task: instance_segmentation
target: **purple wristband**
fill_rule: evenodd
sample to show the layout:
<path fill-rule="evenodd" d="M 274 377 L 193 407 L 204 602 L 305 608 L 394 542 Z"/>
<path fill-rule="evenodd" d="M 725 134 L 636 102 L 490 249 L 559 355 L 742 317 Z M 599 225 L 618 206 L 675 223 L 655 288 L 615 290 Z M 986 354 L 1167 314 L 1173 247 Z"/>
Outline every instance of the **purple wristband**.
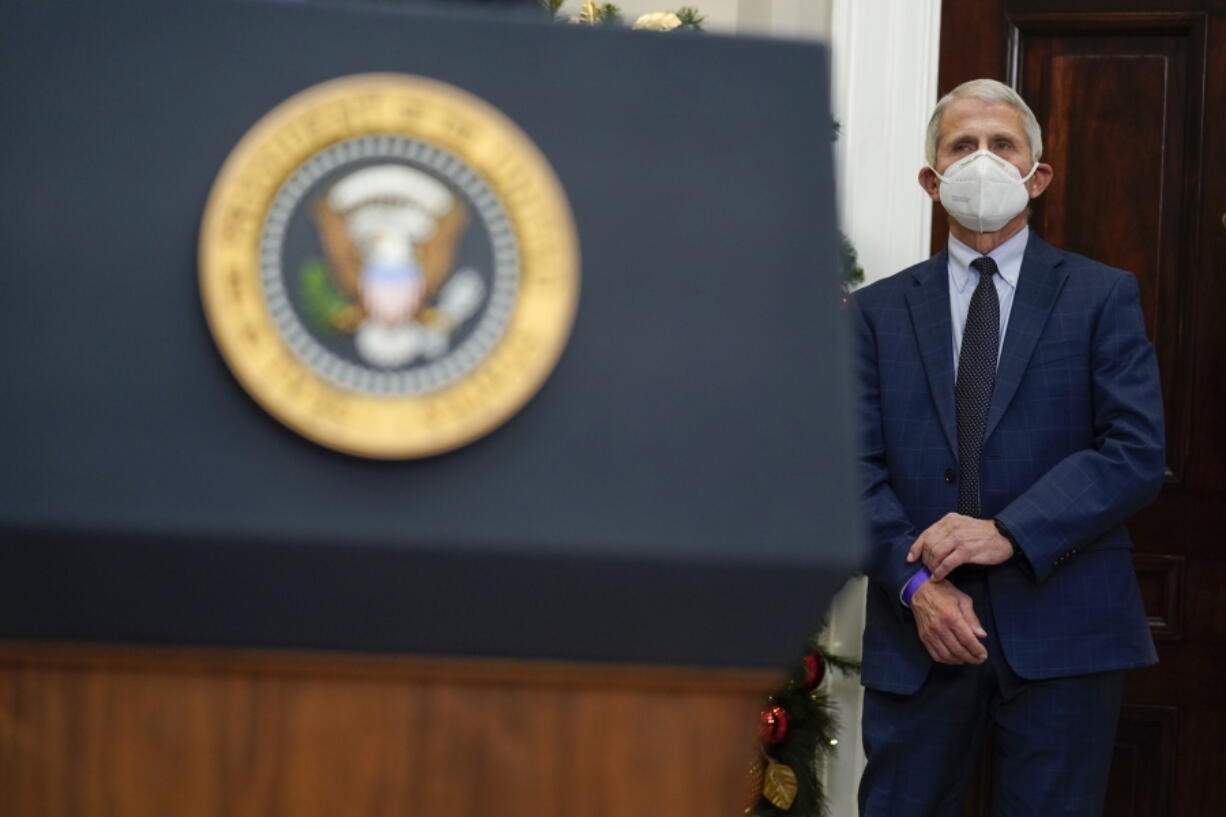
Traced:
<path fill-rule="evenodd" d="M 909 580 L 902 590 L 901 597 L 904 606 L 910 607 L 911 599 L 920 586 L 926 581 L 931 578 L 931 573 L 925 568 L 921 567 L 919 571 Z"/>

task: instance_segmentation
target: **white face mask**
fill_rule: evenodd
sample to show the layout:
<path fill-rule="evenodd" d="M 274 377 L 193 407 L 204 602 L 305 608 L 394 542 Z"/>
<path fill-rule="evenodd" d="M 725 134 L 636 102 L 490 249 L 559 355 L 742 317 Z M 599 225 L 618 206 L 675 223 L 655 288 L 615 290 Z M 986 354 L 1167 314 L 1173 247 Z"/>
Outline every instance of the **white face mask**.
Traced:
<path fill-rule="evenodd" d="M 948 166 L 944 176 L 932 168 L 940 182 L 940 201 L 947 211 L 959 224 L 975 232 L 995 232 L 1025 209 L 1031 199 L 1024 183 L 1032 177 L 1039 163 L 1023 178 L 1016 166 L 987 150 L 980 150 Z"/>

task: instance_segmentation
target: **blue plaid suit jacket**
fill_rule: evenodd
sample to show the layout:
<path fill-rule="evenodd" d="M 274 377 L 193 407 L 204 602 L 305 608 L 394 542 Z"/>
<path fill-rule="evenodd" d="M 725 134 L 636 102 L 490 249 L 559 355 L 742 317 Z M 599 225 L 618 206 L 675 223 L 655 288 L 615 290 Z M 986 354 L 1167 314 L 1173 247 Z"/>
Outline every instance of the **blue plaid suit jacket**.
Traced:
<path fill-rule="evenodd" d="M 982 516 L 1001 519 L 1018 543 L 1020 556 L 986 571 L 998 636 L 1010 666 L 1023 678 L 1051 678 L 1152 664 L 1157 658 L 1139 596 L 1124 520 L 1156 496 L 1165 472 L 1161 393 L 1154 351 L 1146 337 L 1136 279 L 1131 274 L 1052 247 L 1032 232 L 1026 247 L 986 425 L 981 480 Z M 909 610 L 899 602 L 899 590 L 916 570 L 904 556 L 920 532 L 957 507 L 957 449 L 952 338 L 946 251 L 855 293 L 850 304 L 858 344 L 856 365 L 862 426 L 858 457 L 869 543 L 864 569 L 869 578 L 862 679 L 871 688 L 907 694 L 921 686 L 931 664 Z"/>

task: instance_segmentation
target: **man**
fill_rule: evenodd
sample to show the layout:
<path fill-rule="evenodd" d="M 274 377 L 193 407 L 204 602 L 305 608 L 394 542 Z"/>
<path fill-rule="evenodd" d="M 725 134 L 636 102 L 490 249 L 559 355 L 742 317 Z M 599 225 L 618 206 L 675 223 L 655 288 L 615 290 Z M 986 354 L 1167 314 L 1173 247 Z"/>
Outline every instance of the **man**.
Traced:
<path fill-rule="evenodd" d="M 857 366 L 864 426 L 859 456 L 870 543 L 865 570 L 870 580 L 863 658 L 865 771 L 860 792 L 861 816 L 960 815 L 968 781 L 989 733 L 997 751 L 995 814 L 1001 817 L 1101 814 L 1125 670 L 1157 661 L 1132 566 L 1125 518 L 1155 498 L 1164 477 L 1161 396 L 1153 349 L 1146 339 L 1135 277 L 1049 245 L 1028 229 L 1029 204 L 1050 185 L 1054 169 L 1041 162 L 1041 131 L 1030 108 L 1013 90 L 994 80 L 974 80 L 941 98 L 930 121 L 920 185 L 951 214 L 949 244 L 933 258 L 855 293 L 851 306 L 859 343 Z"/>

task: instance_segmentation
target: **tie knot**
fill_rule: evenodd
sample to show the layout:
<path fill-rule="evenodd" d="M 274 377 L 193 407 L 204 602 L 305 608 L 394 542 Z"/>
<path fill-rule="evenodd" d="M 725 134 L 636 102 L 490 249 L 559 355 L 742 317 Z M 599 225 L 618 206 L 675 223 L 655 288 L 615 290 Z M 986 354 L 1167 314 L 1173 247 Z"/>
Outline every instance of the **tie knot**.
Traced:
<path fill-rule="evenodd" d="M 983 279 L 990 279 L 999 271 L 995 260 L 988 256 L 984 256 L 971 261 L 971 267 L 978 271 Z"/>

